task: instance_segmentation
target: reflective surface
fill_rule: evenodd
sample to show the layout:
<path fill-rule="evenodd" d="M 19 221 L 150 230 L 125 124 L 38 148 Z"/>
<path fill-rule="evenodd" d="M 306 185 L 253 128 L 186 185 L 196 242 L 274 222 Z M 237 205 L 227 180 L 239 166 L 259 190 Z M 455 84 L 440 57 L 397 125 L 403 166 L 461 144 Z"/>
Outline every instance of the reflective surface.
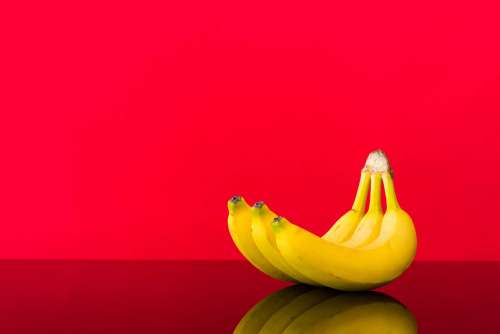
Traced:
<path fill-rule="evenodd" d="M 234 332 L 236 334 L 244 334 L 257 333 L 262 334 L 333 333 L 355 334 L 362 333 L 383 333 L 416 334 L 418 326 L 415 317 L 408 309 L 393 298 L 379 292 L 343 293 L 329 289 L 306 286 L 296 285 L 279 290 L 263 299 L 248 311 L 238 324 Z"/>
<path fill-rule="evenodd" d="M 285 288 L 287 284 L 269 279 L 255 270 L 245 262 L 230 261 L 154 262 L 100 261 L 0 261 L 0 333 L 232 333 L 237 325 L 259 301 L 272 300 L 279 291 L 297 290 L 273 307 L 262 308 L 259 314 L 263 328 L 268 319 L 273 319 L 266 328 L 278 328 L 291 325 L 294 319 L 303 323 L 308 318 L 322 330 L 345 333 L 354 330 L 371 333 L 363 327 L 368 323 L 373 330 L 375 321 L 381 326 L 402 326 L 398 333 L 412 332 L 412 318 L 416 319 L 419 333 L 500 333 L 500 263 L 474 263 L 446 262 L 416 263 L 401 279 L 380 290 L 385 294 L 338 294 L 333 291 L 320 291 L 306 287 Z M 292 328 L 289 333 L 300 333 Z"/>

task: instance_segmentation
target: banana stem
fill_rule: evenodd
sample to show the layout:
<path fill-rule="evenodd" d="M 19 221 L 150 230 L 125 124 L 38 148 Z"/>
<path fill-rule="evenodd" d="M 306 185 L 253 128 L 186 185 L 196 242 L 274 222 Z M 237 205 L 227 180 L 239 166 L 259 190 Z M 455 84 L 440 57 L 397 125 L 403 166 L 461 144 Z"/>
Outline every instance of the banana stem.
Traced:
<path fill-rule="evenodd" d="M 395 192 L 393 180 L 389 172 L 386 172 L 382 174 L 382 179 L 383 181 L 386 200 L 387 205 L 387 209 L 390 210 L 399 209 L 400 207 Z"/>
<path fill-rule="evenodd" d="M 354 210 L 360 212 L 365 212 L 366 201 L 370 184 L 370 174 L 367 170 L 363 170 L 361 174 L 361 176 L 357 191 L 354 202 L 352 208 Z"/>
<path fill-rule="evenodd" d="M 381 199 L 381 177 L 379 173 L 375 173 L 371 175 L 370 197 L 370 202 L 368 212 L 381 212 L 382 210 Z"/>

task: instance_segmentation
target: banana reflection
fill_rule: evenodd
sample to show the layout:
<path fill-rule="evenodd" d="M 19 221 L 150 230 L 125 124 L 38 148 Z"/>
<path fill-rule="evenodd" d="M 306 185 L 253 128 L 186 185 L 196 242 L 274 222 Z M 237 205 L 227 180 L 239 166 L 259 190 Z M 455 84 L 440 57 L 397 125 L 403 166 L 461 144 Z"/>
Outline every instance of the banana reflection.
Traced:
<path fill-rule="evenodd" d="M 300 285 L 295 285 L 278 291 L 268 296 L 259 302 L 248 311 L 240 321 L 235 329 L 233 334 L 287 334 L 306 333 L 310 334 L 319 333 L 389 333 L 406 334 L 417 333 L 417 323 L 411 312 L 403 305 L 391 297 L 378 292 L 346 293 L 329 289 Z"/>

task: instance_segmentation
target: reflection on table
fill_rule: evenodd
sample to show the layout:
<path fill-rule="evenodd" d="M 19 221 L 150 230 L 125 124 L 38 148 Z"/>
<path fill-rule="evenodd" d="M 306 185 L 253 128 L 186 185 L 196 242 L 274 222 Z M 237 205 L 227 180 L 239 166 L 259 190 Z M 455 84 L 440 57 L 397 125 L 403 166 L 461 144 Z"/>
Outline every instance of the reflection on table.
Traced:
<path fill-rule="evenodd" d="M 275 292 L 260 301 L 245 314 L 234 330 L 234 334 L 276 334 L 281 333 L 285 334 L 304 333 L 312 334 L 317 333 L 389 333 L 408 334 L 417 333 L 417 322 L 412 313 L 402 304 L 390 296 L 377 292 L 349 293 L 337 291 L 330 289 L 301 285 L 295 285 Z"/>

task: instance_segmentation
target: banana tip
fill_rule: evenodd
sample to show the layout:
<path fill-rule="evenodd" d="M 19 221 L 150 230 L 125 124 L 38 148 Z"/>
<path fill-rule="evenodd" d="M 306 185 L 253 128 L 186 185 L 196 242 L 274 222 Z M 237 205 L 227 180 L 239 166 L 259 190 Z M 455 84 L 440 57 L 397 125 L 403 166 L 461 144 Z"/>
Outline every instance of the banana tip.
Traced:
<path fill-rule="evenodd" d="M 233 195 L 229 200 L 230 203 L 235 204 L 239 202 L 240 200 L 241 202 L 242 197 L 238 195 Z"/>
<path fill-rule="evenodd" d="M 284 224 L 283 224 L 285 220 L 280 216 L 278 216 L 274 218 L 271 224 L 273 231 L 276 232 L 282 228 Z"/>
<path fill-rule="evenodd" d="M 245 202 L 242 196 L 235 195 L 230 198 L 227 203 L 227 206 L 230 213 L 233 212 Z"/>
<path fill-rule="evenodd" d="M 263 201 L 260 201 L 256 202 L 253 206 L 254 208 L 259 209 L 263 207 L 264 207 L 265 203 Z"/>

